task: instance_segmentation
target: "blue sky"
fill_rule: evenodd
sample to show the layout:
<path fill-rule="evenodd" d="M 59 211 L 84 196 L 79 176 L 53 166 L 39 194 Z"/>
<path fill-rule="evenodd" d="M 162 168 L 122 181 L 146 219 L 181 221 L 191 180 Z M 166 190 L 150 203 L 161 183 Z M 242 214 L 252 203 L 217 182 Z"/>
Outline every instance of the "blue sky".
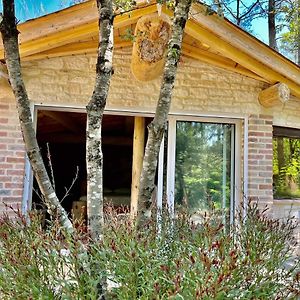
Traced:
<path fill-rule="evenodd" d="M 20 22 L 53 12 L 57 11 L 69 6 L 72 0 L 15 0 L 16 6 L 16 13 L 17 17 Z M 252 27 L 254 35 L 261 40 L 267 43 L 268 39 L 268 34 L 267 23 L 266 19 L 260 18 L 254 21 Z M 0 12 L 2 9 L 2 1 L 0 0 Z"/>

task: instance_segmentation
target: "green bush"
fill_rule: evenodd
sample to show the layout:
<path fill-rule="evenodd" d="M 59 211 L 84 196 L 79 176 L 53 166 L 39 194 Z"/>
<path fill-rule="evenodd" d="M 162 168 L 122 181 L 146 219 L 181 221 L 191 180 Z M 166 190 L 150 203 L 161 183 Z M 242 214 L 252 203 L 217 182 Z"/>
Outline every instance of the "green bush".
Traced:
<path fill-rule="evenodd" d="M 228 230 L 214 214 L 204 216 L 200 224 L 192 223 L 188 215 L 182 213 L 173 220 L 165 218 L 159 224 L 154 220 L 138 229 L 129 219 L 117 217 L 113 212 L 108 213 L 102 242 L 96 243 L 90 240 L 83 227 L 79 226 L 76 235 L 72 237 L 66 237 L 59 225 L 54 221 L 49 223 L 46 229 L 41 228 L 39 214 L 31 213 L 30 222 L 20 215 L 13 220 L 3 217 L 0 226 L 0 299 L 97 299 L 96 292 L 100 285 L 107 289 L 106 299 L 242 299 L 295 299 L 300 293 L 299 276 L 298 268 L 300 263 L 295 258 L 294 267 L 285 268 L 285 265 L 292 255 L 294 221 L 281 222 L 270 219 L 254 207 L 249 207 L 246 220 L 239 216 L 236 221 L 237 225 Z"/>

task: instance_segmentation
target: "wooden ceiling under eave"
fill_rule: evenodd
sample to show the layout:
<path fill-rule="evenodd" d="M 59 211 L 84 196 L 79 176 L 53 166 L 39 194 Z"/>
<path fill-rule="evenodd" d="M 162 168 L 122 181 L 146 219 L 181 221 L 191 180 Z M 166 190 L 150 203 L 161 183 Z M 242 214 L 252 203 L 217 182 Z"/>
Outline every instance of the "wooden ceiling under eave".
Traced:
<path fill-rule="evenodd" d="M 194 3 L 191 10 L 191 17 L 187 23 L 183 45 L 183 55 L 271 84 L 278 82 L 286 83 L 294 95 L 300 98 L 300 68 L 227 20 L 215 15 L 209 15 L 205 13 L 205 7 Z M 37 19 L 31 20 L 19 25 L 20 37 L 20 52 L 22 60 L 33 60 L 79 54 L 96 53 L 98 45 L 98 17 L 95 1 L 88 1 L 64 10 Z M 137 20 L 142 16 L 157 12 L 157 5 L 140 0 L 137 8 L 130 12 L 117 15 L 114 21 L 114 28 L 115 48 L 132 47 L 132 42 L 124 38 L 128 30 L 134 31 Z M 0 44 L 0 60 L 4 57 L 2 44 Z M 164 8 L 163 13 L 171 15 L 172 13 Z"/>

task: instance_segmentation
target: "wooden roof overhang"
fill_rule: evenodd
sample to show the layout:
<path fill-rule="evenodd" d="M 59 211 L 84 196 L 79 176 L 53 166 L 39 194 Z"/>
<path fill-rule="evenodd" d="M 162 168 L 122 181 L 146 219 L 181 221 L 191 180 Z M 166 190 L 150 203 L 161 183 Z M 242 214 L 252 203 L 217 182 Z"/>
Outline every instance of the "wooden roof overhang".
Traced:
<path fill-rule="evenodd" d="M 272 85 L 278 82 L 286 83 L 295 97 L 300 98 L 300 68 L 290 61 L 229 21 L 214 14 L 207 14 L 205 5 L 193 4 L 191 10 L 191 16 L 186 25 L 183 47 L 183 55 L 268 83 Z M 98 45 L 98 15 L 95 1 L 91 0 L 54 13 L 19 24 L 20 53 L 21 59 L 25 61 L 79 54 L 96 53 Z M 131 47 L 132 42 L 124 39 L 128 29 L 134 30 L 135 24 L 140 17 L 157 11 L 156 3 L 139 0 L 135 9 L 125 13 L 117 13 L 114 22 L 114 28 L 115 48 Z M 0 41 L 0 60 L 4 59 L 3 45 Z M 172 13 L 164 7 L 163 12 L 172 16 Z"/>

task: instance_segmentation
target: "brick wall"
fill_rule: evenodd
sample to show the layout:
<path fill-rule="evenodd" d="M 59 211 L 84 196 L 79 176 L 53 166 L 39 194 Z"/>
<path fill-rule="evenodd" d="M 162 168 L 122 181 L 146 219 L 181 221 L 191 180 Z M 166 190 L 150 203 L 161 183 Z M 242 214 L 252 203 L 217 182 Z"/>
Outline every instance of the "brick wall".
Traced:
<path fill-rule="evenodd" d="M 273 181 L 273 170 L 272 166 L 273 152 L 272 137 L 273 133 L 272 122 L 273 117 L 269 115 L 256 114 L 252 114 L 249 116 L 248 137 L 248 168 L 249 172 L 248 177 L 249 182 L 248 191 L 249 198 L 255 201 L 259 201 L 260 207 L 269 206 L 270 208 L 270 213 L 272 213 L 271 209 L 273 202 L 273 189 L 272 185 Z"/>
<path fill-rule="evenodd" d="M 11 206 L 15 209 L 22 206 L 21 205 L 23 189 L 25 152 L 23 141 L 19 125 L 15 101 L 12 94 L 5 83 L 0 84 L 0 212 L 6 212 L 11 215 L 13 211 L 5 205 Z"/>

